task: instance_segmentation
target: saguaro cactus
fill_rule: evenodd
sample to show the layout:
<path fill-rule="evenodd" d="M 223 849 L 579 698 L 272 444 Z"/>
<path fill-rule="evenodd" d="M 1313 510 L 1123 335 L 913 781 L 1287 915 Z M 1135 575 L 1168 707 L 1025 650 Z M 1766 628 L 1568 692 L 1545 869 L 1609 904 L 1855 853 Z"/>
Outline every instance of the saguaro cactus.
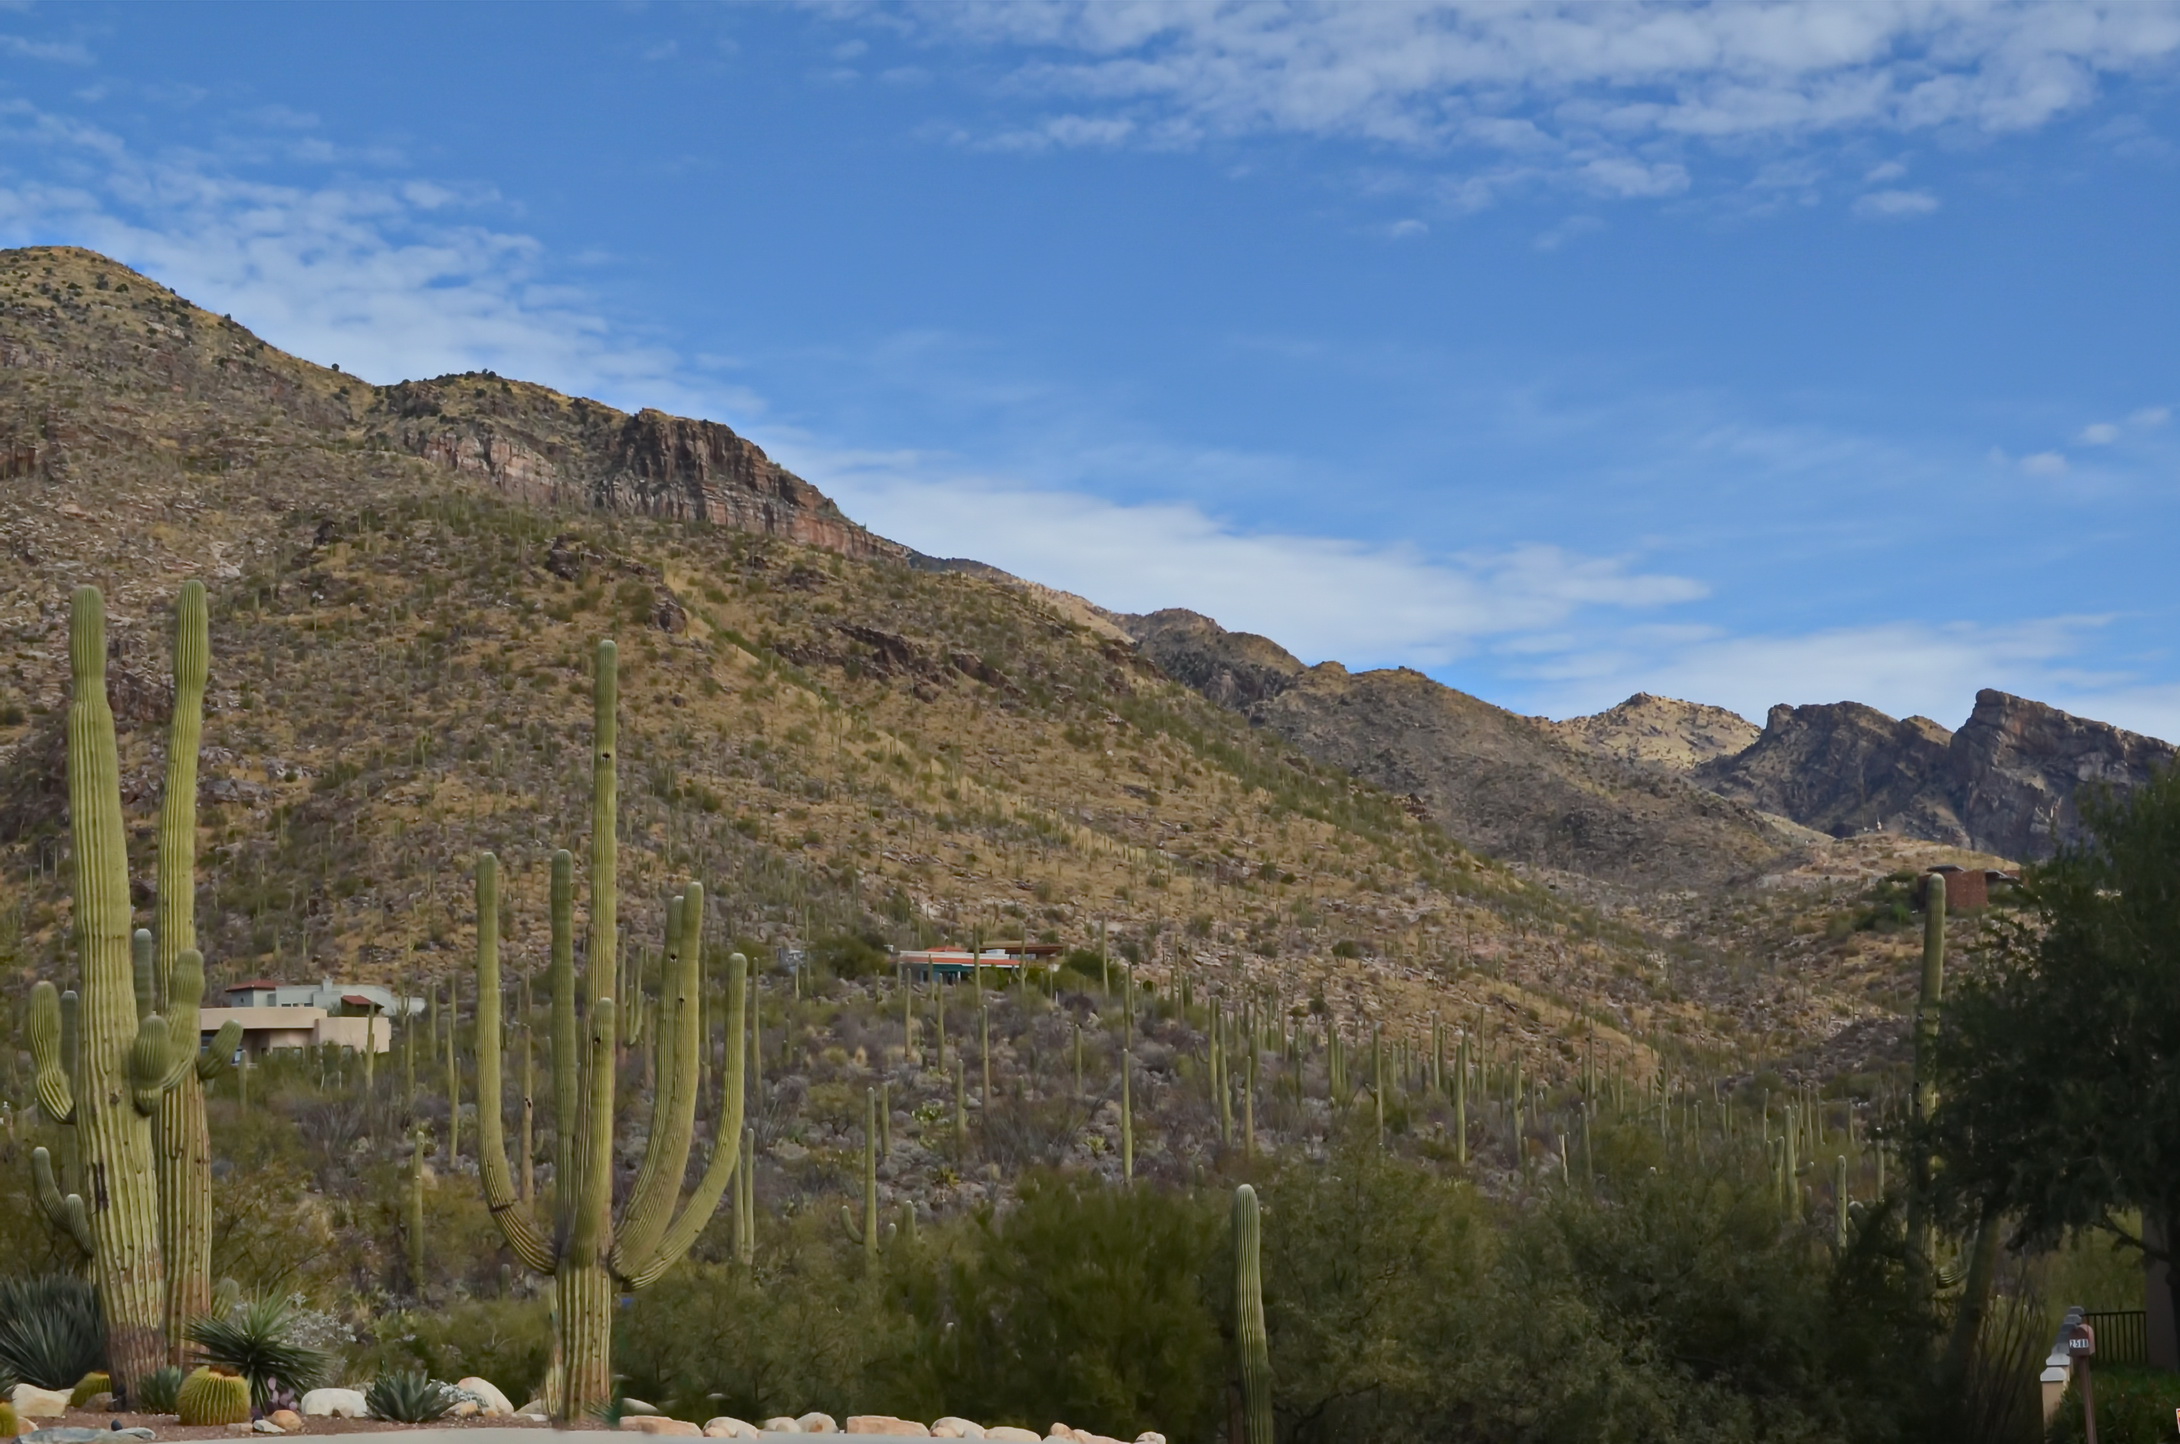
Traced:
<path fill-rule="evenodd" d="M 581 1418 L 607 1405 L 612 1398 L 611 1331 L 616 1284 L 632 1290 L 652 1284 L 695 1243 L 736 1172 L 743 1120 L 745 959 L 737 952 L 729 961 L 728 1053 L 710 1157 L 698 1184 L 677 1211 L 695 1132 L 700 1027 L 702 886 L 691 882 L 674 907 L 658 1016 L 659 1076 L 643 1163 L 618 1221 L 612 1208 L 616 1022 L 616 654 L 609 640 L 597 650 L 589 956 L 580 989 L 587 1043 L 577 1055 L 578 983 L 573 964 L 572 857 L 564 851 L 553 856 L 551 969 L 556 1116 L 564 1168 L 555 1174 L 555 1216 L 548 1232 L 520 1204 L 507 1160 L 502 1115 L 498 883 L 495 857 L 481 854 L 476 871 L 478 945 L 476 1016 L 480 1174 L 488 1208 L 523 1265 L 555 1276 L 560 1375 L 550 1406 L 561 1420 Z"/>
<path fill-rule="evenodd" d="M 850 1239 L 862 1248 L 869 1262 L 875 1263 L 879 1253 L 879 1199 L 877 1183 L 878 1137 L 878 1108 L 876 1090 L 866 1089 L 866 1115 L 863 1168 L 863 1207 L 861 1224 L 857 1224 L 850 1209 L 843 1204 L 842 1221 Z"/>
<path fill-rule="evenodd" d="M 1232 1236 L 1235 1283 L 1235 1332 L 1242 1406 L 1243 1444 L 1274 1444 L 1270 1361 L 1262 1297 L 1259 1204 L 1252 1186 L 1244 1183 L 1235 1190 L 1232 1220 Z"/>
<path fill-rule="evenodd" d="M 142 945 L 146 994 L 154 973 L 148 934 L 140 946 L 132 936 L 116 739 L 105 687 L 106 652 L 103 601 L 96 588 L 83 587 L 73 597 L 70 636 L 72 691 L 68 719 L 68 774 L 74 861 L 74 910 L 83 985 L 73 1066 L 63 1062 L 60 997 L 48 981 L 33 990 L 30 1032 L 40 1106 L 52 1120 L 71 1126 L 91 1198 L 60 1195 L 43 1148 L 33 1155 L 39 1195 L 53 1221 L 91 1255 L 107 1326 L 110 1371 L 123 1398 L 165 1361 L 166 1266 L 160 1243 L 160 1204 L 152 1122 L 163 1096 L 198 1066 L 193 1004 L 202 991 L 201 956 L 186 948 L 174 960 L 177 994 L 190 1002 L 187 1035 L 174 1038 L 151 997 L 139 994 L 137 950 Z M 234 1035 L 223 1030 L 221 1042 L 231 1049 Z"/>
<path fill-rule="evenodd" d="M 1918 1134 L 1936 1110 L 1935 1054 L 1942 1007 L 1947 893 L 1944 875 L 1931 873 L 1925 879 L 1925 931 L 1920 1000 L 1916 1014 L 1912 1114 Z M 1929 1153 L 1919 1136 L 1911 1144 L 1907 1221 L 1910 1275 L 1920 1289 L 1928 1290 L 1932 1275 L 1935 1243 L 1928 1202 L 1931 1177 Z"/>
<path fill-rule="evenodd" d="M 156 963 L 151 1006 L 165 1014 L 175 1049 L 194 1051 L 199 1036 L 198 1013 L 204 987 L 202 959 L 197 953 L 194 910 L 198 771 L 209 655 L 208 610 L 201 582 L 186 582 L 177 603 L 174 654 L 174 696 L 158 835 L 156 906 Z M 170 1363 L 180 1364 L 187 1349 L 185 1324 L 211 1310 L 211 1157 L 203 1086 L 228 1065 L 234 1047 L 216 1045 L 162 1093 L 155 1125 L 161 1246 L 167 1272 L 163 1321 Z"/>

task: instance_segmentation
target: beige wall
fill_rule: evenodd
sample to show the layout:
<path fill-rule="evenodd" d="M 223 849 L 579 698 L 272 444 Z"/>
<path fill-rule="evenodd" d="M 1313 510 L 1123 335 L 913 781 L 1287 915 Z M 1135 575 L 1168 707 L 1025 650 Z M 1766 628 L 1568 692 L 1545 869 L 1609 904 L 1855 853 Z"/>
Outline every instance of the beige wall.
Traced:
<path fill-rule="evenodd" d="M 370 1042 L 378 1053 L 389 1052 L 391 1041 L 390 1021 L 383 1017 L 328 1016 L 324 1009 L 314 1007 L 264 1006 L 233 1008 L 203 1008 L 200 1013 L 200 1029 L 212 1033 L 232 1019 L 244 1028 L 244 1049 L 252 1054 L 329 1044 L 360 1050 Z"/>

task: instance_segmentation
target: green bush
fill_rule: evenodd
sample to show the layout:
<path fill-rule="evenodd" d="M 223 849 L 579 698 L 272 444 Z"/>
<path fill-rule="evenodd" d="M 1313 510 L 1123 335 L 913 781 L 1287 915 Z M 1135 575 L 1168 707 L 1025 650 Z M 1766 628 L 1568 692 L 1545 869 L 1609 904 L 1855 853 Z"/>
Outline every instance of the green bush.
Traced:
<path fill-rule="evenodd" d="M 2096 1366 L 2093 1382 L 2100 1444 L 2164 1444 L 2175 1435 L 2175 1410 L 2180 1408 L 2180 1374 L 2129 1365 Z M 2069 1389 L 2046 1434 L 2048 1444 L 2080 1444 L 2085 1435 L 2080 1389 Z"/>
<path fill-rule="evenodd" d="M 0 1383 L 25 1383 L 52 1390 L 71 1389 L 84 1375 L 105 1369 L 105 1330 L 97 1292 L 89 1282 L 70 1273 L 0 1276 Z"/>
<path fill-rule="evenodd" d="M 293 1399 L 323 1384 L 332 1374 L 335 1360 L 329 1355 L 299 1340 L 296 1305 L 284 1299 L 261 1299 L 244 1304 L 227 1316 L 205 1315 L 191 1321 L 184 1331 L 209 1363 L 247 1378 L 253 1408 L 261 1412 L 271 1407 L 275 1392 Z"/>
<path fill-rule="evenodd" d="M 350 1359 L 352 1377 L 384 1377 L 408 1371 L 446 1380 L 474 1376 L 492 1381 L 517 1405 L 538 1396 L 552 1352 L 550 1308 L 543 1299 L 470 1301 L 440 1309 L 391 1314 L 379 1322 L 373 1342 Z"/>
<path fill-rule="evenodd" d="M 932 1362 L 947 1410 L 985 1421 L 1039 1429 L 1058 1418 L 1122 1439 L 1150 1428 L 1178 1438 L 1207 1437 L 1223 1414 L 1224 1355 L 1220 1328 L 1227 1311 L 1219 1280 L 1226 1244 L 1223 1199 L 1140 1188 L 1127 1192 L 1075 1175 L 1027 1177 L 1012 1211 L 974 1219 L 940 1273 L 941 1288 L 920 1318 L 923 1354 Z"/>

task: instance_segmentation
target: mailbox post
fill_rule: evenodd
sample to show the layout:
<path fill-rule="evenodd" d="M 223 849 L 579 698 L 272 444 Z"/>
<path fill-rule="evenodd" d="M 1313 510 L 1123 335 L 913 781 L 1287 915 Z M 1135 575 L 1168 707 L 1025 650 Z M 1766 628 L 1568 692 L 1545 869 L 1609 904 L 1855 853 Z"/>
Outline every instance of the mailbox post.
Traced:
<path fill-rule="evenodd" d="M 2068 1328 L 2065 1335 L 2065 1345 L 2073 1364 L 2082 1399 L 2086 1444 L 2098 1444 L 2094 1399 L 2092 1362 L 2096 1352 L 2094 1328 L 2085 1322 L 2077 1322 Z"/>

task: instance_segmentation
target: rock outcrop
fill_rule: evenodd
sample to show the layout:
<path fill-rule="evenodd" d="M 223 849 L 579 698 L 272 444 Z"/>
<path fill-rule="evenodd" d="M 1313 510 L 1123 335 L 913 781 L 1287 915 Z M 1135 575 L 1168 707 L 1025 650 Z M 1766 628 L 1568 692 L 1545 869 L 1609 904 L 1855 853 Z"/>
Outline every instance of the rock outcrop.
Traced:
<path fill-rule="evenodd" d="M 1554 733 L 1589 751 L 1631 762 L 1684 772 L 1714 760 L 1742 752 L 1757 740 L 1762 730 L 1738 714 L 1721 707 L 1638 692 L 1606 712 L 1546 724 Z"/>
<path fill-rule="evenodd" d="M 1962 846 L 1971 846 L 1942 786 L 1952 733 L 1926 718 L 1895 719 L 1861 703 L 1845 702 L 1794 707 L 1783 705 L 1772 708 L 1761 736 L 1741 753 L 1713 760 L 1693 770 L 1698 780 L 1716 791 L 1836 837 L 1885 829 Z"/>
<path fill-rule="evenodd" d="M 1565 738 L 1549 723 L 1506 711 L 1407 668 L 1352 673 L 1335 661 L 1308 667 L 1261 635 L 1230 632 L 1192 611 L 1165 611 L 1124 619 L 1144 656 L 1173 678 L 1283 737 L 1308 756 L 1419 802 L 1420 808 L 1460 840 L 1493 854 L 1632 884 L 1675 887 L 1715 883 L 1756 869 L 1809 837 L 1805 831 L 1659 769 L 1592 752 Z"/>
<path fill-rule="evenodd" d="M 723 425 L 647 409 L 634 414 L 484 372 L 379 387 L 364 422 L 385 443 L 534 503 L 622 511 L 693 520 L 795 540 L 853 557 L 910 560 L 915 553 L 852 522 L 823 492 L 771 461 L 760 448 Z"/>
<path fill-rule="evenodd" d="M 1979 691 L 1972 715 L 1956 733 L 1920 716 L 1899 720 L 1857 703 L 1773 708 L 1762 736 L 1741 754 L 1702 765 L 1693 775 L 1717 791 L 1838 837 L 1885 830 L 2025 861 L 2042 858 L 2082 835 L 2081 805 L 2089 788 L 2130 789 L 2172 760 L 2173 748 L 2165 742 L 1996 690 Z"/>

